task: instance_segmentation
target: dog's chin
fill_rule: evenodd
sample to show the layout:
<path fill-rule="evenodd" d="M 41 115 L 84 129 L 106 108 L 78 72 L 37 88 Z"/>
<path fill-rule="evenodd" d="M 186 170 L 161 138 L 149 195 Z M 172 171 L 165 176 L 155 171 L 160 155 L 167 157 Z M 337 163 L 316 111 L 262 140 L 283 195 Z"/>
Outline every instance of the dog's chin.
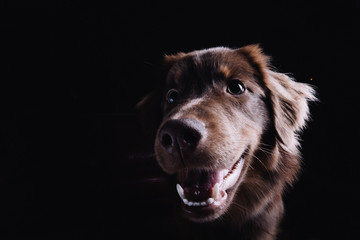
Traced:
<path fill-rule="evenodd" d="M 183 169 L 177 173 L 178 179 L 178 183 L 176 186 L 179 197 L 182 213 L 190 220 L 196 222 L 205 222 L 212 221 L 223 215 L 231 204 L 233 198 L 240 181 L 245 160 L 243 155 L 228 169 L 211 170 L 207 169 Z"/>

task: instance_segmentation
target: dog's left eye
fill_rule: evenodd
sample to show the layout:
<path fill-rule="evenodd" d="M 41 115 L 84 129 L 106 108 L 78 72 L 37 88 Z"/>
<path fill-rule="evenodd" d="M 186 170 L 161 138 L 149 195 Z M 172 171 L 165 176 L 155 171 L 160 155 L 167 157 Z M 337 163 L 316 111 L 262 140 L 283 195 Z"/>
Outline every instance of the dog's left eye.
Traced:
<path fill-rule="evenodd" d="M 227 92 L 233 95 L 239 95 L 245 92 L 245 87 L 243 83 L 239 80 L 238 79 L 234 79 L 234 80 L 229 81 L 227 87 Z"/>
<path fill-rule="evenodd" d="M 178 91 L 175 89 L 171 89 L 167 92 L 166 97 L 166 99 L 168 103 L 172 103 L 175 102 L 176 98 L 177 100 L 178 95 Z"/>

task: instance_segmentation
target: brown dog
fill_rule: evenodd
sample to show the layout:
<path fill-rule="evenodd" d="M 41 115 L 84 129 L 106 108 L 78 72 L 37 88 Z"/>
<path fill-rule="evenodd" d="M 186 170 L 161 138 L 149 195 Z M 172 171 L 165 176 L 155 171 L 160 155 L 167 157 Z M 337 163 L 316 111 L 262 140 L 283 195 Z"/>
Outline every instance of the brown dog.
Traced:
<path fill-rule="evenodd" d="M 291 185 L 297 177 L 300 167 L 300 154 L 298 150 L 298 132 L 303 129 L 309 116 L 308 101 L 316 100 L 313 89 L 308 85 L 296 82 L 286 75 L 274 71 L 269 68 L 269 58 L 263 54 L 257 44 L 235 49 L 221 47 L 179 54 L 165 57 L 165 62 L 168 69 L 165 86 L 158 106 L 161 107 L 161 120 L 155 141 L 155 152 L 159 164 L 166 173 L 176 175 L 178 197 L 183 215 L 194 222 L 217 222 L 238 228 L 240 233 L 239 239 L 275 239 L 279 223 L 284 213 L 282 194 L 287 185 Z M 156 97 L 153 93 L 145 98 L 138 106 L 151 114 L 156 114 L 152 108 Z"/>

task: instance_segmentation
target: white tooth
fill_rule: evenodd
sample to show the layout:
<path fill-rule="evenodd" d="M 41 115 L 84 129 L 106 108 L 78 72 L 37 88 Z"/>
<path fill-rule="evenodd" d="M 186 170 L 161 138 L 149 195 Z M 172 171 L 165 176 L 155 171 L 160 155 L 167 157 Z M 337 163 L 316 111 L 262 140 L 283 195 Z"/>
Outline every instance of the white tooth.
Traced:
<path fill-rule="evenodd" d="M 190 201 L 185 198 L 184 197 L 183 201 L 185 205 L 190 206 L 195 206 L 193 207 L 201 206 L 205 206 L 211 204 L 207 202 L 214 202 L 214 200 L 215 199 L 209 198 L 213 200 L 211 201 L 211 200 L 209 201 L 209 199 L 206 201 L 198 202 L 194 202 Z"/>
<path fill-rule="evenodd" d="M 208 199 L 207 199 L 206 203 L 209 205 L 213 203 L 215 201 L 214 198 L 210 198 Z"/>
<path fill-rule="evenodd" d="M 220 192 L 219 187 L 219 183 L 216 183 L 213 188 L 212 193 L 212 197 L 213 199 L 217 199 L 219 195 Z"/>
<path fill-rule="evenodd" d="M 222 178 L 223 178 L 229 173 L 229 169 L 228 171 L 227 169 L 223 171 L 223 175 Z"/>
<path fill-rule="evenodd" d="M 184 191 L 180 184 L 177 184 L 176 187 L 178 193 L 181 198 L 184 199 Z"/>

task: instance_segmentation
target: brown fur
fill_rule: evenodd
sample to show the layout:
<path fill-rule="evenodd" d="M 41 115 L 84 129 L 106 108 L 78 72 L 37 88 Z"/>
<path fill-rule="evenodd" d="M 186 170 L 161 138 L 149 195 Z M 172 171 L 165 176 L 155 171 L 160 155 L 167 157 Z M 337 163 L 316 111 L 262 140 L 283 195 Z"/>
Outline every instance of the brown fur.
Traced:
<path fill-rule="evenodd" d="M 292 184 L 297 177 L 301 166 L 300 159 L 298 133 L 304 128 L 309 115 L 308 101 L 316 100 L 313 89 L 308 85 L 296 82 L 287 75 L 275 72 L 269 66 L 269 57 L 264 55 L 258 45 L 250 45 L 239 49 L 215 48 L 174 55 L 165 57 L 165 65 L 168 69 L 164 91 L 159 99 L 159 94 L 149 95 L 138 105 L 140 109 L 145 110 L 150 114 L 156 114 L 154 107 L 160 107 L 161 117 L 155 142 L 155 151 L 159 165 L 167 174 L 177 174 L 184 169 L 203 169 L 207 170 L 230 169 L 240 156 L 245 156 L 244 165 L 239 178 L 231 189 L 226 190 L 228 197 L 224 206 L 200 217 L 193 214 L 183 214 L 192 221 L 224 224 L 232 229 L 238 229 L 239 239 L 275 239 L 284 210 L 282 196 L 285 187 Z M 170 153 L 162 145 L 159 133 L 165 124 L 170 120 L 181 119 L 194 119 L 204 125 L 203 136 L 194 150 L 181 152 L 181 158 Z M 239 95 L 232 95 L 225 91 L 230 79 L 240 79 L 246 87 L 246 91 Z M 174 103 L 167 103 L 164 96 L 169 89 L 178 89 L 179 95 Z M 196 228 L 194 224 L 187 227 Z"/>

